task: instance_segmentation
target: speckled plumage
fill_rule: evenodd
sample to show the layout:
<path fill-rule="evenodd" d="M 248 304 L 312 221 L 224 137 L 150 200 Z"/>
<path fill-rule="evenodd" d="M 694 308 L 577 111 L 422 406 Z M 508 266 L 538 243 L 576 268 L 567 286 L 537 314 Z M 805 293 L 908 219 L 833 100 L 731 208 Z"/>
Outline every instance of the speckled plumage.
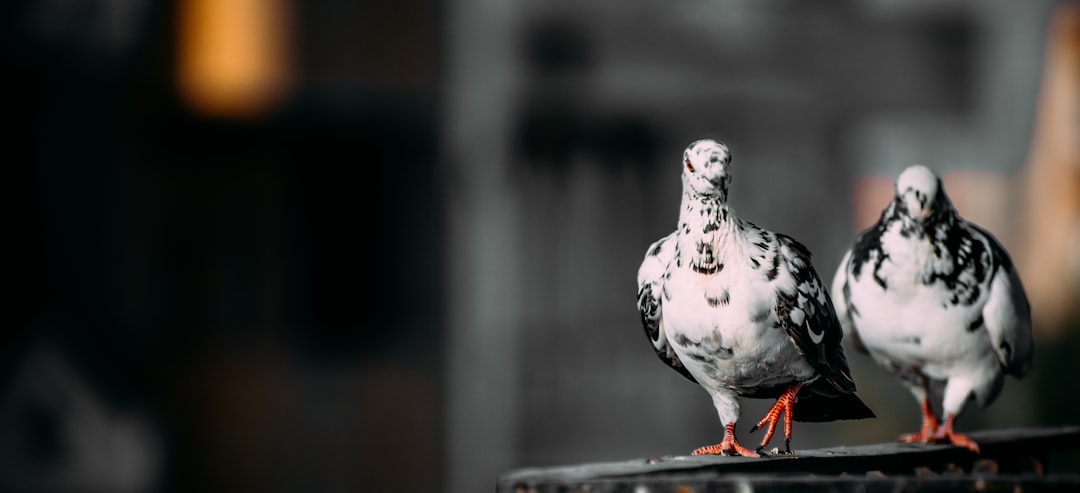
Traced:
<path fill-rule="evenodd" d="M 733 426 L 739 416 L 739 397 L 775 398 L 797 385 L 798 398 L 791 414 L 798 421 L 824 421 L 873 417 L 873 413 L 854 395 L 855 387 L 841 346 L 842 333 L 829 296 L 812 265 L 809 250 L 792 238 L 769 231 L 736 217 L 726 202 L 731 177 L 731 155 L 726 146 L 711 140 L 694 141 L 684 152 L 682 179 L 683 193 L 677 230 L 650 245 L 638 272 L 638 304 L 643 326 L 660 359 L 689 379 L 701 385 L 710 394 L 722 423 Z"/>
<path fill-rule="evenodd" d="M 924 424 L 921 433 L 902 437 L 906 441 L 945 441 L 952 432 L 952 421 L 972 397 L 981 406 L 991 405 L 1002 388 L 1005 373 L 1022 378 L 1030 368 L 1033 352 L 1030 311 L 1021 281 L 1005 249 L 990 233 L 960 217 L 949 200 L 939 178 L 925 166 L 911 166 L 897 177 L 894 197 L 877 222 L 857 236 L 851 249 L 846 252 L 834 277 L 832 291 L 842 325 L 857 349 L 870 355 L 878 364 L 897 375 L 924 408 Z M 947 432 L 937 430 L 937 417 L 930 412 L 930 398 L 941 406 L 949 428 Z M 952 442 L 976 450 L 977 446 L 960 435 Z M 945 383 L 942 395 L 930 395 L 935 382 Z"/>

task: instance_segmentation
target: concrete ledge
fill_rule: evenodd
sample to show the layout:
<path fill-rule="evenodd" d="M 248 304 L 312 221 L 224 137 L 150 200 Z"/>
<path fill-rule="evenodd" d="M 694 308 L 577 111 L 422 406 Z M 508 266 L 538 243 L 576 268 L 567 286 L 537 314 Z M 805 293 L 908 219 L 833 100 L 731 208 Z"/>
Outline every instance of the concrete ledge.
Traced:
<path fill-rule="evenodd" d="M 674 456 L 540 468 L 527 468 L 509 471 L 497 479 L 498 493 L 553 492 L 652 492 L 671 491 L 688 492 L 711 491 L 782 491 L 796 489 L 803 491 L 889 491 L 919 489 L 937 490 L 1019 491 L 1072 489 L 1080 487 L 1080 473 L 1049 474 L 1047 461 L 1051 454 L 1077 449 L 1080 445 L 1080 425 L 1052 428 L 1021 428 L 977 431 L 969 434 L 980 444 L 981 456 L 950 445 L 905 444 L 896 442 L 795 451 L 794 455 L 773 455 L 761 458 L 714 456 Z"/>

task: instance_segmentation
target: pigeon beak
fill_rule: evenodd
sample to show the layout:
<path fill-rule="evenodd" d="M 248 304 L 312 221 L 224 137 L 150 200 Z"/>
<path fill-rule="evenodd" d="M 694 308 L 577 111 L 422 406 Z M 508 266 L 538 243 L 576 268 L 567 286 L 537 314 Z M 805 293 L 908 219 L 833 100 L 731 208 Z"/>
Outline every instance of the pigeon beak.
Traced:
<path fill-rule="evenodd" d="M 924 201 L 920 199 L 917 193 L 905 193 L 902 198 L 903 205 L 908 215 L 913 219 L 919 222 L 924 222 L 931 214 L 932 208 L 924 205 Z"/>

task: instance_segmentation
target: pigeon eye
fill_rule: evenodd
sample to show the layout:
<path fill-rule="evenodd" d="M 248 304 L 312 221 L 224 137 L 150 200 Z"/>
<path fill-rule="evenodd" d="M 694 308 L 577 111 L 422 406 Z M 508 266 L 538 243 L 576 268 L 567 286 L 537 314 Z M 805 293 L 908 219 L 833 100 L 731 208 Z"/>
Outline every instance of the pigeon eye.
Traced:
<path fill-rule="evenodd" d="M 691 172 L 695 172 L 695 168 L 692 165 L 690 160 L 688 159 L 684 162 L 686 169 Z"/>

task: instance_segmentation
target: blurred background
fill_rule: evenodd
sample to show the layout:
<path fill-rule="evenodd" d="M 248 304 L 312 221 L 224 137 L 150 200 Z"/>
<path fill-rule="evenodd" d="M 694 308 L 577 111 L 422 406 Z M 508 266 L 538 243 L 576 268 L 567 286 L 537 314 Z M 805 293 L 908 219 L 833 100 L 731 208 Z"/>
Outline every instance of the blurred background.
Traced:
<path fill-rule="evenodd" d="M 1045 0 L 712 1 L 708 2 L 417 0 L 386 2 L 331 0 L 11 0 L 0 5 L 0 287 L 0 489 L 7 491 L 337 491 L 490 492 L 498 475 L 513 468 L 684 454 L 720 438 L 723 432 L 706 393 L 658 361 L 643 334 L 635 307 L 636 270 L 649 243 L 673 230 L 677 215 L 681 150 L 704 136 L 726 141 L 735 155 L 732 206 L 744 218 L 799 239 L 813 251 L 818 272 L 829 280 L 850 240 L 888 203 L 895 174 L 911 163 L 938 169 L 960 213 L 990 229 L 1012 253 L 1032 300 L 1036 333 L 1035 369 L 1025 380 L 1010 379 L 996 404 L 961 416 L 959 429 L 1077 423 L 1080 260 L 1080 4 Z M 848 349 L 861 397 L 880 415 L 875 421 L 796 425 L 795 449 L 887 441 L 919 427 L 918 405 L 889 375 Z M 744 433 L 770 402 L 746 400 L 740 440 L 760 439 Z"/>

